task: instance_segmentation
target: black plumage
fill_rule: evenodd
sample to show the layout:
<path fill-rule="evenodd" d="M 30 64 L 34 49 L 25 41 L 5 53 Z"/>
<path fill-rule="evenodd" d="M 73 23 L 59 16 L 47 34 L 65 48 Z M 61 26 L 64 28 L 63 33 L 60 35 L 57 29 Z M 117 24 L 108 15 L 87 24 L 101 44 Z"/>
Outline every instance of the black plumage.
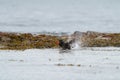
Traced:
<path fill-rule="evenodd" d="M 59 46 L 64 50 L 69 49 L 70 50 L 71 49 L 71 45 L 70 42 L 64 42 L 63 40 L 59 40 Z"/>

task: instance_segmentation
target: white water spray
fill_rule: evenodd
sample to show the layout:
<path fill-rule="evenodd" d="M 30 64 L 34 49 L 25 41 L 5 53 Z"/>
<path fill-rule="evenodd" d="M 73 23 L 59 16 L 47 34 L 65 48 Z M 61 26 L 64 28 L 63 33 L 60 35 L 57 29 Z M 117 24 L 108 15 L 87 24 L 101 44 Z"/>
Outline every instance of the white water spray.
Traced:
<path fill-rule="evenodd" d="M 75 33 L 71 35 L 70 34 L 67 41 L 69 42 L 72 41 L 71 48 L 74 49 L 80 49 L 81 48 L 81 44 L 82 32 L 76 31 L 77 32 L 73 32 Z"/>

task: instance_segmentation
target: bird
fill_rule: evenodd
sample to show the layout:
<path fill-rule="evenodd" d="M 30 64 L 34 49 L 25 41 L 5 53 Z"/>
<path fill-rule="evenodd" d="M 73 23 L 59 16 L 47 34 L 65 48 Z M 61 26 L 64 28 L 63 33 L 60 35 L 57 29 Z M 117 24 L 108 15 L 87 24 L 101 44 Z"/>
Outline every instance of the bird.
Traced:
<path fill-rule="evenodd" d="M 63 40 L 59 40 L 59 46 L 64 50 L 68 50 L 66 49 L 70 50 L 71 48 L 71 42 L 64 42 Z"/>

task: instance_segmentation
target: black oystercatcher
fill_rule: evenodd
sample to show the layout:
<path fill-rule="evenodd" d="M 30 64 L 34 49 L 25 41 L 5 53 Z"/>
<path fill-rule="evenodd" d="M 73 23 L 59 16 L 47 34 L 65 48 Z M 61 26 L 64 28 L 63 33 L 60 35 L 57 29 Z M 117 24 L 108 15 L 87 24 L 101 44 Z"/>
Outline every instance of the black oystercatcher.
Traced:
<path fill-rule="evenodd" d="M 71 43 L 71 41 L 69 42 L 64 42 L 63 40 L 59 40 L 59 46 L 64 50 L 68 49 L 69 51 L 71 48 L 72 41 Z"/>

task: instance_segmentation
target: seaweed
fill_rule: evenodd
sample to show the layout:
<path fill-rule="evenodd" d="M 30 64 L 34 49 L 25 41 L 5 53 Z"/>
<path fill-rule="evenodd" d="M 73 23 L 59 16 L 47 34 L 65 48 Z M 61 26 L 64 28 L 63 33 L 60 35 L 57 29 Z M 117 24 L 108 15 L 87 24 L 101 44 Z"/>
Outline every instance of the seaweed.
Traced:
<path fill-rule="evenodd" d="M 39 49 L 48 48 L 59 48 L 59 44 L 58 44 L 60 39 L 65 41 L 65 43 L 68 39 L 69 35 L 67 36 L 58 36 L 48 35 L 42 34 L 34 35 L 30 33 L 14 33 L 0 32 L 0 49 L 4 49 L 17 50 L 22 50 L 35 48 Z M 120 33 L 106 33 L 90 32 L 91 31 L 85 33 L 84 31 L 84 35 L 80 38 L 82 48 L 83 47 L 104 47 L 109 46 L 120 47 Z"/>

